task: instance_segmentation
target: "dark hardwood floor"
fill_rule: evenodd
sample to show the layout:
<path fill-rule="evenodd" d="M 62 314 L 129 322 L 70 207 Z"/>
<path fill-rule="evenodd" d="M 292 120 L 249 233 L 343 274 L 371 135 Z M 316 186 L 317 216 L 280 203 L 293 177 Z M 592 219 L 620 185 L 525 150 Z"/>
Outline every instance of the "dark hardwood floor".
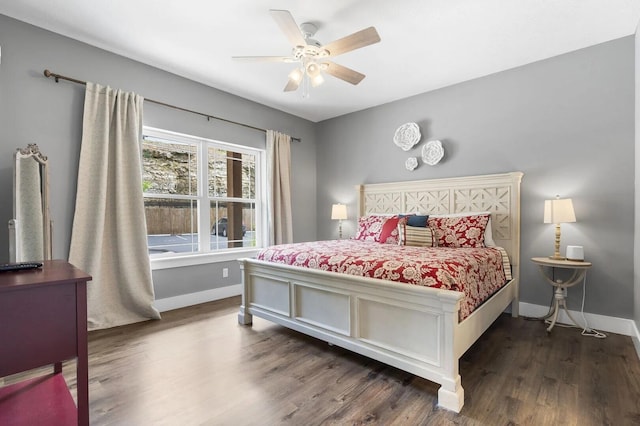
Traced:
<path fill-rule="evenodd" d="M 605 339 L 582 337 L 578 329 L 556 328 L 549 335 L 542 323 L 503 315 L 461 359 L 460 368 L 466 400 L 460 415 L 436 407 L 438 385 L 391 367 L 256 318 L 253 327 L 239 326 L 236 320 L 239 297 L 164 313 L 163 319 L 90 333 L 89 349 L 91 425 L 314 425 L 319 424 L 442 425 L 640 425 L 640 362 L 629 337 L 611 334 Z M 64 367 L 64 375 L 73 385 L 75 381 L 73 363 Z"/>

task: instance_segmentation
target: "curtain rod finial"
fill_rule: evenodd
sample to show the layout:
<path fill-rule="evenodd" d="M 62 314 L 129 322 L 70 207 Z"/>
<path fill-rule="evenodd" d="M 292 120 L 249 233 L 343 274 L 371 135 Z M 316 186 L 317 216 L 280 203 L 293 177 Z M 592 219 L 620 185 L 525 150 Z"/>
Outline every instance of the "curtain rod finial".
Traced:
<path fill-rule="evenodd" d="M 46 69 L 44 71 L 44 76 L 48 78 L 52 77 L 53 76 L 55 80 L 56 83 L 60 82 L 59 81 L 59 79 L 57 75 L 53 74 L 50 70 Z"/>

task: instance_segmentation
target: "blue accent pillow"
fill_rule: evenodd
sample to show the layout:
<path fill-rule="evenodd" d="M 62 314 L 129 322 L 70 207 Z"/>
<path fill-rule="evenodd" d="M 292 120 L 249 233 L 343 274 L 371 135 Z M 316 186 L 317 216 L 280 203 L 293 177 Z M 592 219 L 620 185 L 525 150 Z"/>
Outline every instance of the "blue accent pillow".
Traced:
<path fill-rule="evenodd" d="M 426 227 L 427 225 L 429 215 L 399 215 L 399 217 L 408 217 L 406 225 L 408 226 L 419 227 Z"/>

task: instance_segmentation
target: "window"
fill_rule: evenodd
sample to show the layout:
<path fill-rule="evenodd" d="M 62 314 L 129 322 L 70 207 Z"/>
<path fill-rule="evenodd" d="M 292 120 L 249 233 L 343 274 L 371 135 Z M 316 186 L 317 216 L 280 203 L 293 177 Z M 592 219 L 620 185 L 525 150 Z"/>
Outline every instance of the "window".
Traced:
<path fill-rule="evenodd" d="M 143 186 L 149 253 L 152 258 L 226 252 L 250 247 L 255 248 L 262 245 L 260 213 L 261 208 L 261 174 L 264 151 L 151 128 L 145 128 L 142 142 Z"/>

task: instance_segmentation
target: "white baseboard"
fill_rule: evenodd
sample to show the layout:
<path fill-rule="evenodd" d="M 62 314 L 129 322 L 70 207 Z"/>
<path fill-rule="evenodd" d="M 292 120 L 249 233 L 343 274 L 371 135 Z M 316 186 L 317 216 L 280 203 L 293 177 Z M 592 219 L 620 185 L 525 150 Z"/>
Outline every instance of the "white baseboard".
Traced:
<path fill-rule="evenodd" d="M 640 358 L 640 334 L 636 325 L 635 321 L 632 321 L 633 325 L 633 331 L 632 340 L 637 353 L 639 358 Z"/>
<path fill-rule="evenodd" d="M 161 299 L 155 300 L 154 305 L 158 311 L 163 312 L 203 303 L 222 299 L 243 294 L 242 293 L 242 284 L 228 286 L 182 295 Z"/>
<path fill-rule="evenodd" d="M 601 331 L 609 332 L 633 337 L 638 336 L 634 321 L 629 319 L 605 316 L 591 313 L 584 313 L 584 317 L 587 320 L 589 328 Z M 541 317 L 547 314 L 549 307 L 545 306 L 519 302 L 520 316 L 533 317 Z M 558 323 L 565 324 L 573 324 L 562 309 L 558 316 Z M 570 313 L 576 320 L 579 324 L 583 325 L 584 321 L 581 311 L 570 311 Z"/>

